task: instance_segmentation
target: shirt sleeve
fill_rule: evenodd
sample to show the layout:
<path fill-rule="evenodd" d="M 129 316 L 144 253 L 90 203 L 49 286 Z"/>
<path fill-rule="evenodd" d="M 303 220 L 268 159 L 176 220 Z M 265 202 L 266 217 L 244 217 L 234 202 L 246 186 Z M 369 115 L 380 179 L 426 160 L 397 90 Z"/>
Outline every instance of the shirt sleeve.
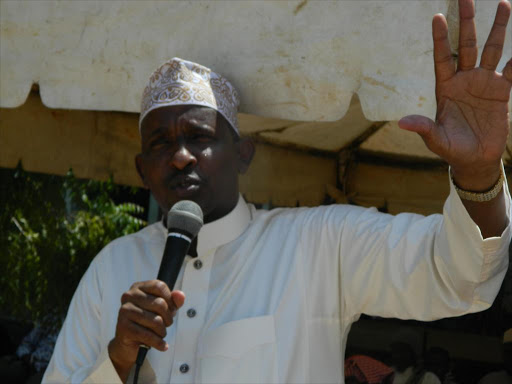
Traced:
<path fill-rule="evenodd" d="M 101 268 L 101 254 L 109 251 L 107 246 L 91 264 L 81 280 L 71 302 L 66 319 L 58 337 L 52 357 L 43 378 L 42 383 L 122 383 L 109 357 L 107 347 L 109 342 L 101 339 L 101 315 L 100 311 L 102 296 L 100 272 Z"/>
<path fill-rule="evenodd" d="M 300 243 L 303 250 L 309 301 L 312 310 L 325 316 L 334 316 L 327 308 L 337 308 L 341 317 L 349 322 L 355 321 L 363 313 L 375 316 L 428 321 L 485 310 L 493 303 L 508 268 L 508 251 L 511 235 L 510 223 L 499 237 L 483 239 L 480 230 L 470 217 L 450 180 L 450 193 L 444 205 L 443 213 L 426 216 L 409 213 L 402 213 L 395 216 L 379 212 L 374 208 L 367 208 L 345 205 L 333 205 L 302 211 Z M 511 197 L 506 182 L 503 187 L 505 192 L 507 216 L 511 217 Z M 333 301 L 338 301 L 336 307 L 332 306 Z"/>
<path fill-rule="evenodd" d="M 450 180 L 450 194 L 445 203 L 442 215 L 423 216 L 414 214 L 400 214 L 396 216 L 378 213 L 375 208 L 347 215 L 339 243 L 341 296 L 347 315 L 356 316 L 362 313 L 378 316 L 429 321 L 484 310 L 491 305 L 497 294 L 508 267 L 508 251 L 511 235 L 510 222 L 500 237 L 483 239 L 480 230 L 470 217 Z M 503 187 L 505 192 L 507 214 L 510 220 L 510 195 L 506 182 Z"/>

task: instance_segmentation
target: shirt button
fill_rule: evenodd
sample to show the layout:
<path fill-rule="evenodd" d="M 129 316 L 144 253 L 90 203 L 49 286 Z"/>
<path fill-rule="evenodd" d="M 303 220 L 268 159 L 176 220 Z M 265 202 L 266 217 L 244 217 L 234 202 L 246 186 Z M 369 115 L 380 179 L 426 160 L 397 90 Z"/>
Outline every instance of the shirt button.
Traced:
<path fill-rule="evenodd" d="M 196 310 L 192 308 L 187 311 L 187 316 L 190 318 L 192 318 L 196 316 Z"/>
<path fill-rule="evenodd" d="M 194 266 L 197 270 L 201 269 L 203 264 L 201 260 L 197 259 L 199 260 L 195 260 L 194 262 Z"/>
<path fill-rule="evenodd" d="M 186 373 L 189 371 L 189 365 L 185 363 L 186 364 L 182 364 L 179 368 L 181 373 L 185 374 Z"/>

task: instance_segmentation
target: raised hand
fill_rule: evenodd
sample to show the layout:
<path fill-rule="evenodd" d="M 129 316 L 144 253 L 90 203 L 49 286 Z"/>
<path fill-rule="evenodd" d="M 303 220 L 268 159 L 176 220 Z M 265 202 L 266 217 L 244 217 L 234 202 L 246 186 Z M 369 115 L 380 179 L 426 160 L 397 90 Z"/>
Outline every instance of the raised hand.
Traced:
<path fill-rule="evenodd" d="M 169 287 L 163 282 L 158 280 L 151 280 L 133 284 L 129 290 L 122 295 L 115 336 L 109 344 L 108 349 L 110 358 L 122 381 L 126 382 L 130 371 L 135 362 L 140 344 L 149 346 L 164 352 L 168 347 L 164 339 L 167 333 L 165 329 L 171 325 L 178 309 L 184 304 L 185 297 L 182 291 L 170 291 Z"/>
<path fill-rule="evenodd" d="M 411 115 L 399 120 L 399 127 L 419 133 L 429 149 L 438 155 L 451 165 L 455 182 L 461 188 L 474 191 L 484 191 L 490 189 L 499 178 L 501 158 L 505 149 L 509 127 L 508 118 L 508 106 L 512 85 L 512 59 L 507 62 L 502 74 L 495 71 L 501 57 L 506 33 L 506 27 L 511 11 L 510 3 L 502 0 L 498 6 L 493 26 L 483 50 L 479 67 L 475 67 L 478 55 L 474 17 L 475 13 L 473 0 L 459 0 L 460 29 L 459 34 L 459 60 L 456 68 L 449 44 L 446 18 L 440 14 L 434 16 L 432 25 L 434 45 L 434 59 L 436 82 L 437 113 L 435 122 L 425 116 Z"/>

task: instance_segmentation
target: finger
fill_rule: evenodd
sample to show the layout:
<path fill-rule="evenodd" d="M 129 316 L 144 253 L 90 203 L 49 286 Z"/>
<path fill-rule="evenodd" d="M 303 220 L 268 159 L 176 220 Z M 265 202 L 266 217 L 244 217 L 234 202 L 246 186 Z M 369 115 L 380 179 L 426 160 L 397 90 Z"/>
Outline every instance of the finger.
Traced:
<path fill-rule="evenodd" d="M 498 6 L 494 22 L 483 50 L 479 67 L 490 70 L 495 70 L 501 58 L 506 32 L 506 28 L 510 14 L 510 3 L 507 1 L 501 1 Z"/>
<path fill-rule="evenodd" d="M 428 118 L 420 115 L 410 115 L 403 118 L 398 121 L 398 126 L 402 129 L 417 133 L 423 137 L 430 135 L 435 128 L 435 122 Z"/>
<path fill-rule="evenodd" d="M 140 345 L 141 344 L 149 346 L 161 351 L 165 351 L 168 349 L 168 345 L 163 338 L 156 334 L 152 331 L 132 321 L 126 320 L 124 327 L 125 333 L 121 336 L 125 341 L 126 344 L 133 342 Z"/>
<path fill-rule="evenodd" d="M 124 317 L 135 323 L 153 331 L 154 333 L 163 338 L 167 335 L 166 326 L 163 319 L 160 315 L 141 309 L 143 308 L 138 307 L 132 303 L 127 303 L 120 307 L 119 315 Z"/>
<path fill-rule="evenodd" d="M 473 69 L 476 64 L 478 53 L 476 34 L 476 29 L 474 20 L 475 12 L 474 5 L 472 0 L 459 0 L 459 18 L 460 22 L 459 27 L 459 48 L 458 69 L 463 71 Z"/>
<path fill-rule="evenodd" d="M 161 297 L 156 296 L 148 294 L 140 290 L 133 292 L 128 292 L 124 294 L 121 299 L 122 304 L 131 303 L 142 310 L 148 311 L 160 316 L 163 320 L 166 326 L 170 326 L 172 324 L 173 310 L 175 309 L 171 309 L 167 301 Z"/>
<path fill-rule="evenodd" d="M 185 295 L 182 291 L 176 290 L 172 292 L 172 300 L 174 304 L 176 309 L 178 309 L 182 307 L 185 301 Z"/>
<path fill-rule="evenodd" d="M 434 16 L 432 23 L 432 28 L 434 51 L 434 63 L 436 79 L 436 82 L 442 82 L 447 80 L 454 76 L 455 72 L 455 67 L 448 38 L 448 29 L 445 17 L 441 13 Z"/>
<path fill-rule="evenodd" d="M 169 306 L 172 304 L 171 291 L 165 282 L 158 280 L 151 280 L 139 283 L 138 289 L 146 293 L 154 296 L 161 297 L 167 302 Z"/>
<path fill-rule="evenodd" d="M 511 84 L 512 82 L 512 59 L 510 59 L 505 66 L 502 72 L 505 79 L 507 79 Z"/>

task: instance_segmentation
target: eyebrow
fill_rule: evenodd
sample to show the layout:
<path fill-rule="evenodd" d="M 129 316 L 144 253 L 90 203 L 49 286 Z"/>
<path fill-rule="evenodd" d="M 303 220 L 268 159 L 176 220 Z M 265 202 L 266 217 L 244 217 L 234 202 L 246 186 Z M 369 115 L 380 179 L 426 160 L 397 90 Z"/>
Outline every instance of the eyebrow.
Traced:
<path fill-rule="evenodd" d="M 194 128 L 206 128 L 215 129 L 215 124 L 210 123 L 212 122 L 204 121 L 200 121 L 194 120 L 190 121 L 190 119 L 186 124 Z"/>
<path fill-rule="evenodd" d="M 217 125 L 217 116 L 214 117 L 200 118 L 194 116 L 185 119 L 186 122 L 185 127 L 189 127 L 193 129 L 204 129 L 215 132 L 215 129 Z M 162 134 L 166 133 L 167 129 L 165 126 L 161 125 L 152 131 L 149 135 L 147 139 L 148 142 L 155 137 Z"/>
<path fill-rule="evenodd" d="M 216 126 L 216 121 L 212 122 L 213 121 L 199 120 L 198 120 L 194 118 L 187 120 L 187 125 L 193 128 L 198 128 L 202 129 L 215 130 Z"/>
<path fill-rule="evenodd" d="M 161 134 L 163 134 L 164 128 L 162 127 L 160 127 L 154 130 L 149 134 L 148 141 L 152 139 L 152 138 Z"/>

